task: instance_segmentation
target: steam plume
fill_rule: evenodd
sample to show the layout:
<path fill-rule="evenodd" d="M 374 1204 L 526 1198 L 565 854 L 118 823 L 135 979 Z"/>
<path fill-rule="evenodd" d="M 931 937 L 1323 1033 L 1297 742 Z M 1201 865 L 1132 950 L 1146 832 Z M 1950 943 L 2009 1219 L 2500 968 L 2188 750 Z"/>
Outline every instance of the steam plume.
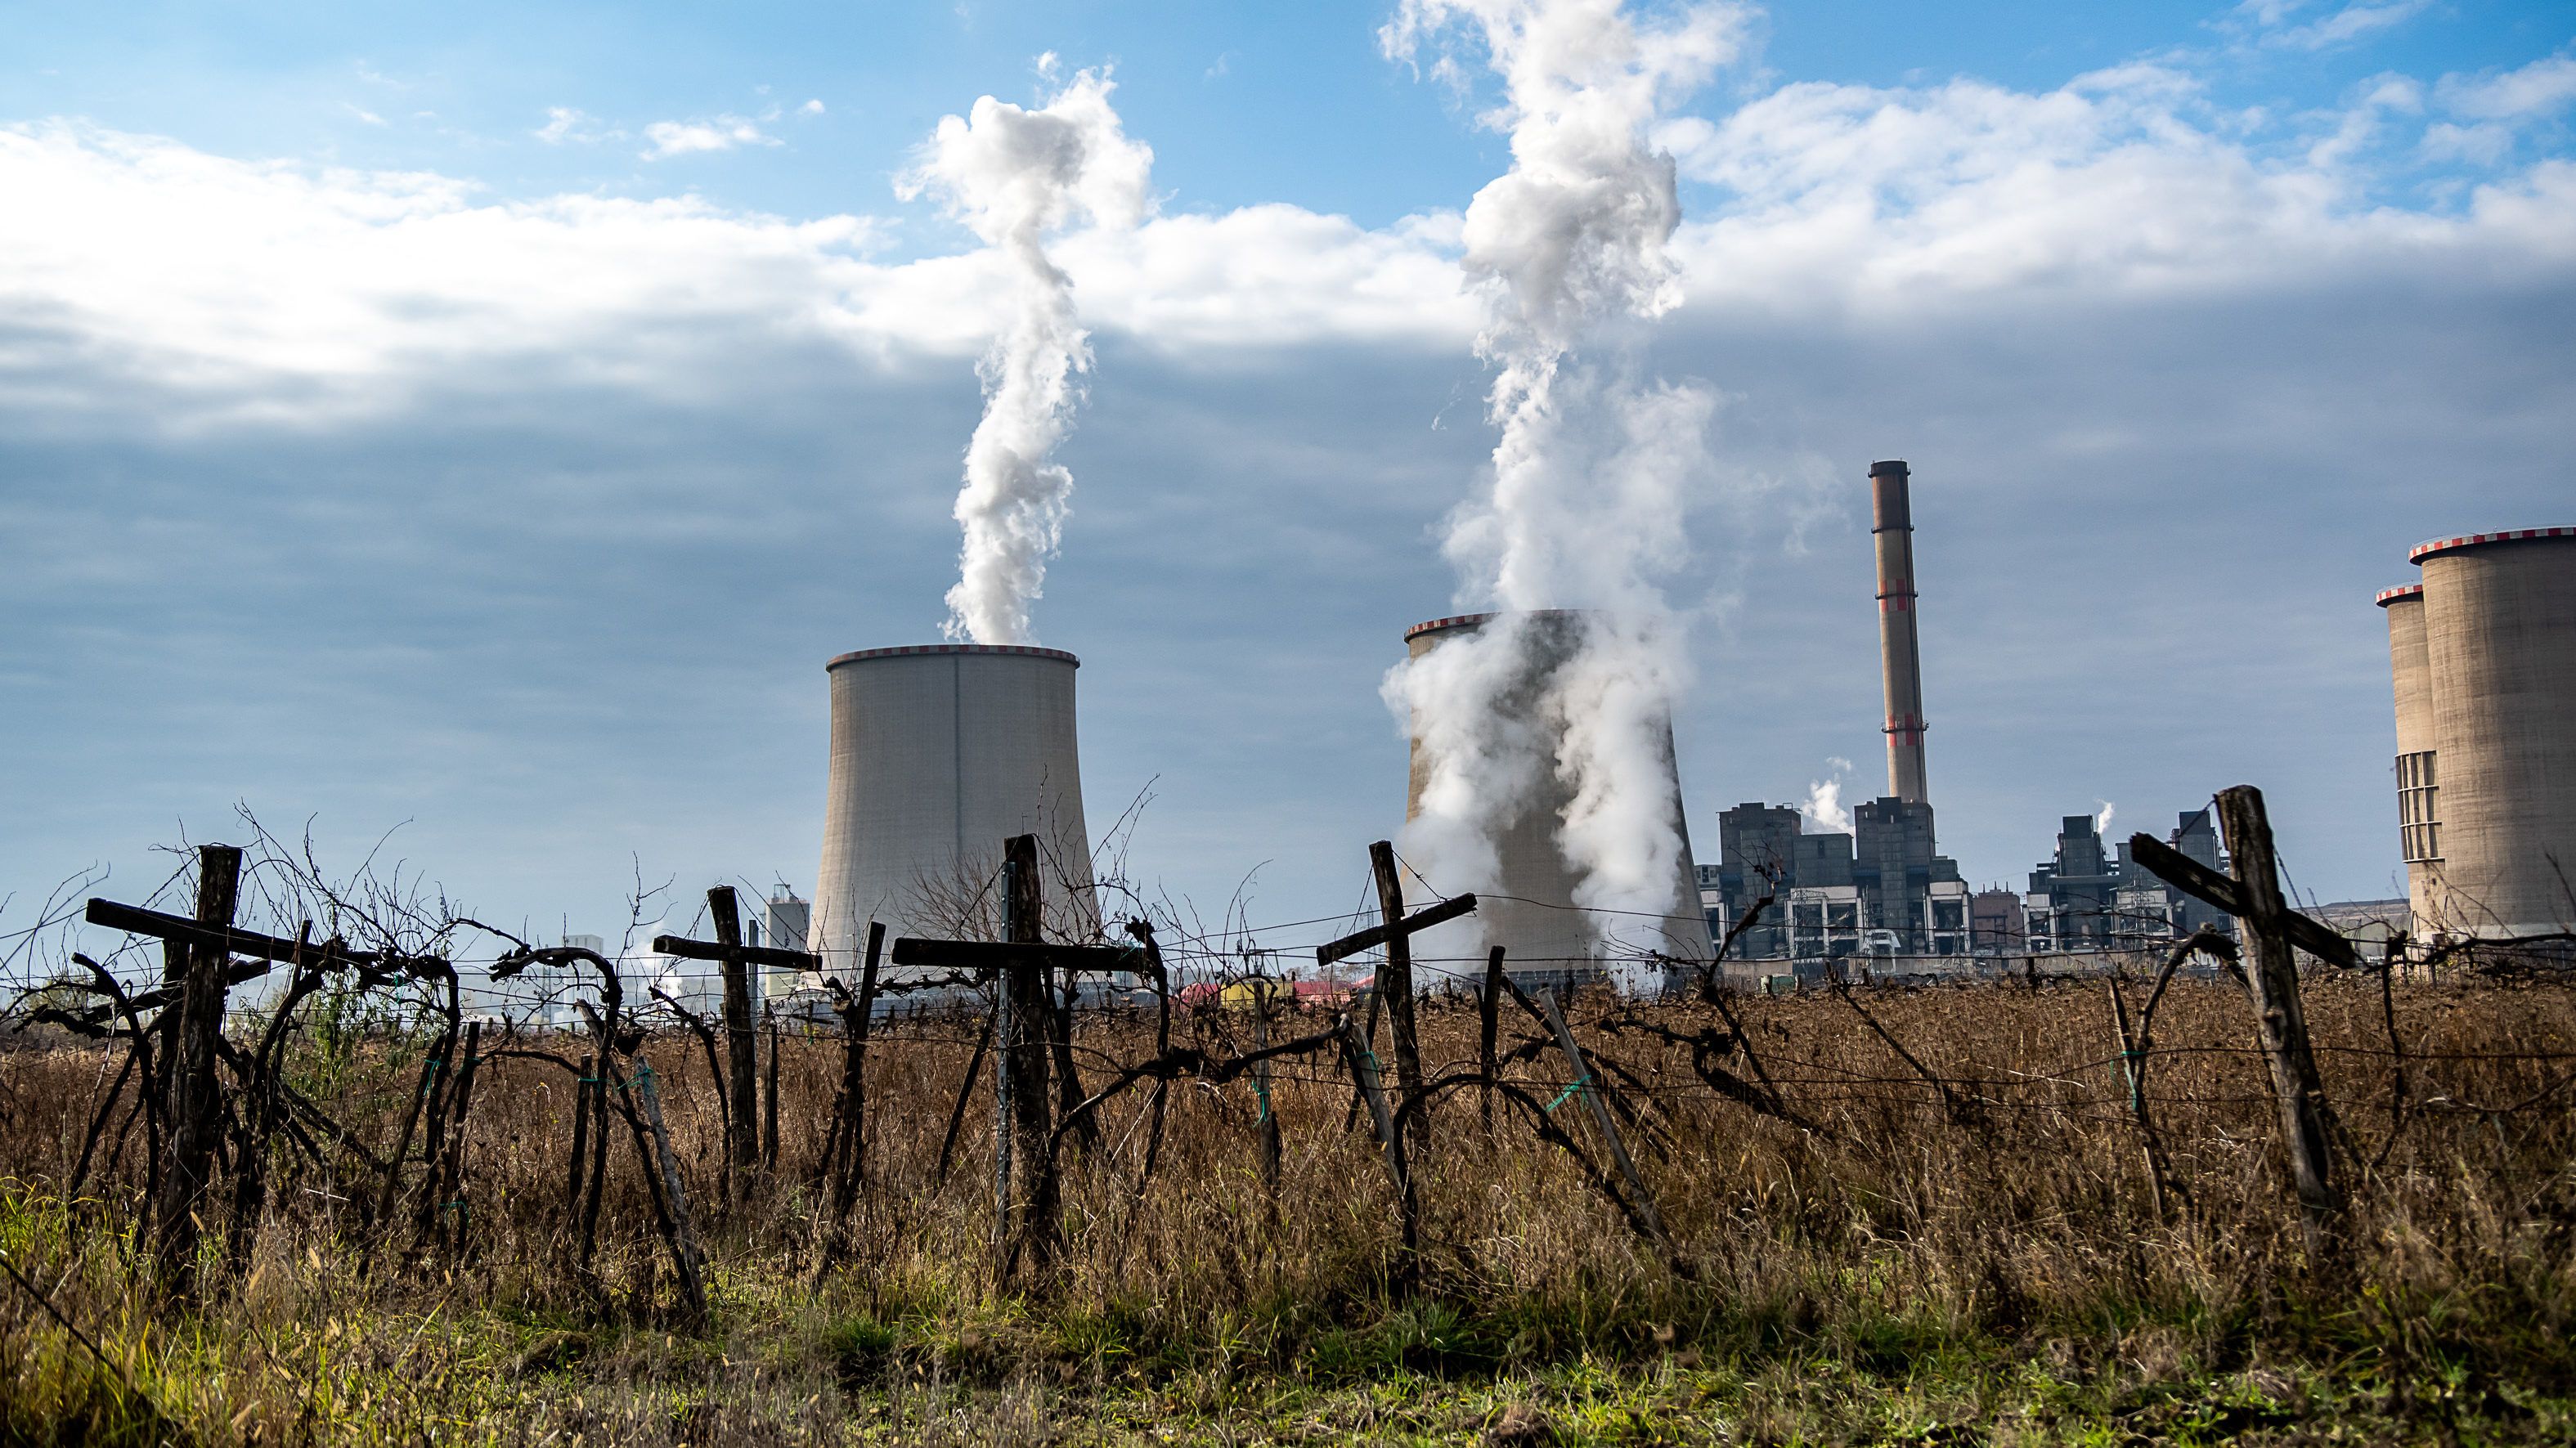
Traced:
<path fill-rule="evenodd" d="M 1493 839 L 1518 816 L 1541 770 L 1553 769 L 1573 797 L 1556 839 L 1577 878 L 1576 903 L 1600 910 L 1656 912 L 1697 907 L 1674 899 L 1684 841 L 1671 789 L 1670 708 L 1684 681 L 1677 626 L 1659 585 L 1685 561 L 1683 485 L 1709 466 L 1703 442 L 1717 399 L 1702 386 L 1639 383 L 1629 367 L 1579 357 L 1618 317 L 1656 318 L 1680 302 L 1676 265 L 1665 248 L 1680 219 L 1673 160 L 1645 140 L 1666 102 L 1696 86 L 1735 50 L 1743 12 L 1722 3 L 1691 4 L 1652 25 L 1635 20 L 1614 0 L 1405 0 L 1380 37 L 1389 57 L 1411 61 L 1431 50 L 1434 75 L 1459 79 L 1461 50 L 1479 50 L 1503 86 L 1503 101 L 1480 119 L 1510 136 L 1512 167 L 1475 196 L 1464 219 L 1465 266 L 1487 309 L 1478 352 L 1497 368 L 1488 411 L 1500 434 L 1490 492 L 1451 515 L 1444 549 L 1461 572 L 1460 603 L 1512 610 L 1583 607 L 1570 657 L 1539 663 L 1527 619 L 1512 613 L 1389 674 L 1385 696 L 1419 731 L 1430 772 L 1407 843 L 1446 875 L 1489 887 L 1497 870 Z M 1599 929 L 1612 954 L 1662 944 L 1649 921 Z M 1536 668 L 1543 674 L 1536 716 L 1553 727 L 1554 744 L 1506 694 Z"/>
<path fill-rule="evenodd" d="M 1798 808 L 1810 823 L 1826 833 L 1850 833 L 1853 828 L 1853 816 L 1840 802 L 1841 789 L 1853 767 L 1850 761 L 1839 757 L 1829 757 L 1827 763 L 1831 773 L 1828 779 L 1811 782 L 1807 800 Z"/>
<path fill-rule="evenodd" d="M 1084 217 L 1103 227 L 1133 227 L 1149 208 L 1150 148 L 1127 137 L 1108 98 L 1115 86 L 1102 71 L 1082 71 L 1036 111 L 984 96 L 966 117 L 946 116 L 897 190 L 908 198 L 926 191 L 938 193 L 948 210 L 1003 254 L 1012 272 L 1011 314 L 978 366 L 986 394 L 985 411 L 965 454 L 964 484 L 953 510 L 963 529 L 959 582 L 948 592 L 948 637 L 1003 644 L 1029 642 L 1031 604 L 1041 595 L 1046 562 L 1057 549 L 1073 488 L 1070 471 L 1051 459 L 1082 396 L 1076 375 L 1089 370 L 1091 356 L 1066 275 L 1052 264 L 1042 243 L 1046 233 Z"/>

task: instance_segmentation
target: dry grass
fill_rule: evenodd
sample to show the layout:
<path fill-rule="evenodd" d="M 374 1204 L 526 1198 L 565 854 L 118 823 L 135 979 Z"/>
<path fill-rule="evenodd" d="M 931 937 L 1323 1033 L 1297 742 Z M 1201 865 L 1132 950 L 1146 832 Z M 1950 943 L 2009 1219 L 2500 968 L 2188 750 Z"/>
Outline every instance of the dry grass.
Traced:
<path fill-rule="evenodd" d="M 1489 1135 L 1472 1089 L 1444 1099 L 1420 1170 L 1426 1237 L 1416 1294 L 1395 1292 L 1400 1239 L 1381 1160 L 1330 1058 L 1283 1062 L 1273 1096 L 1286 1147 L 1276 1198 L 1260 1178 L 1251 1083 L 1174 1085 L 1161 1163 L 1140 1190 L 1145 1088 L 1106 1110 L 1104 1149 L 1068 1161 L 1062 1277 L 1042 1294 L 994 1291 L 989 1089 L 980 1092 L 946 1182 L 934 1170 L 972 1023 L 903 1021 L 871 1058 L 872 1174 L 849 1249 L 817 1275 L 811 1174 L 840 1061 L 836 1041 L 789 1042 L 782 1059 L 782 1170 L 746 1201 L 721 1201 L 714 1097 L 694 1040 L 677 1033 L 650 1042 L 713 1269 L 714 1322 L 680 1326 L 630 1146 L 617 1142 L 597 1280 L 568 1270 L 565 1168 L 572 1082 L 543 1061 L 491 1060 L 475 1090 L 459 1251 L 420 1255 L 358 1226 L 363 1175 L 290 1165 L 250 1261 L 200 1310 L 156 1297 L 131 1246 L 141 1133 L 75 1203 L 62 1190 L 113 1057 L 92 1046 L 29 1046 L 0 1057 L 0 1249 L 102 1347 L 103 1367 L 16 1286 L 0 1282 L 0 1440 L 147 1441 L 171 1423 L 197 1442 L 766 1442 L 1181 1438 L 1198 1440 L 2107 1441 L 2437 1435 L 2561 1442 L 2576 1430 L 2568 1336 L 2576 1214 L 2565 1081 L 2575 1073 L 2576 1001 L 2553 989 L 2401 987 L 2395 1001 L 2412 1097 L 2392 1138 L 2394 1068 L 2375 987 L 2319 980 L 2308 993 L 2353 1202 L 2340 1231 L 2311 1241 L 2285 1191 L 2248 1008 L 2231 985 L 2178 984 L 2159 1014 L 2149 1095 L 2182 1191 L 2159 1215 L 2126 1101 L 2101 984 L 1864 992 L 1866 1006 L 1959 1096 L 1953 1112 L 1833 996 L 1741 1000 L 1735 1008 L 1786 1100 L 1821 1128 L 1813 1135 L 1715 1096 L 1678 1047 L 1602 1026 L 1603 1000 L 1573 1011 L 1584 1044 L 1634 1076 L 1631 1141 L 1679 1248 L 1680 1269 L 1635 1237 L 1569 1159 L 1506 1111 Z M 381 1152 L 417 1077 L 418 1045 L 381 1038 L 298 1045 L 295 1081 Z M 1150 1029 L 1105 1017 L 1083 1025 L 1086 1071 L 1148 1053 Z M 1473 1009 L 1426 1014 L 1424 1055 L 1437 1066 L 1471 1062 Z M 1212 1051 L 1244 1047 L 1246 1022 L 1217 1016 L 1181 1028 Z M 1512 1067 L 1546 1101 L 1566 1079 L 1551 1050 Z M 1684 1035 L 1712 1024 L 1698 1006 L 1639 1013 Z M 1536 1032 L 1506 1018 L 1505 1049 Z"/>

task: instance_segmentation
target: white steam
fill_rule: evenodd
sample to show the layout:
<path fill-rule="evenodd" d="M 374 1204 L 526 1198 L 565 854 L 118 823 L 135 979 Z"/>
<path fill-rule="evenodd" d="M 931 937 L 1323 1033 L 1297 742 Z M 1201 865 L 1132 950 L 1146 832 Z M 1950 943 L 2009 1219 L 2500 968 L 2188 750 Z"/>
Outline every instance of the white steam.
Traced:
<path fill-rule="evenodd" d="M 1462 573 L 1460 602 L 1509 612 L 1388 675 L 1385 697 L 1414 727 L 1429 771 L 1407 845 L 1445 877 L 1495 886 L 1495 837 L 1521 813 L 1546 770 L 1572 797 L 1555 835 L 1583 907 L 1640 914 L 1593 916 L 1608 956 L 1666 947 L 1651 915 L 1696 907 L 1676 898 L 1684 840 L 1672 772 L 1670 714 L 1684 679 L 1678 628 L 1660 586 L 1685 560 L 1686 485 L 1712 467 L 1703 443 L 1717 400 L 1706 387 L 1637 382 L 1630 368 L 1579 357 L 1620 317 L 1655 318 L 1679 303 L 1676 265 L 1666 247 L 1680 219 L 1673 160 L 1646 140 L 1664 107 L 1734 53 L 1743 12 L 1717 3 L 1688 4 L 1660 24 L 1639 23 L 1615 0 L 1405 0 L 1380 37 L 1390 57 L 1411 61 L 1430 51 L 1435 75 L 1459 80 L 1461 50 L 1480 50 L 1504 96 L 1480 121 L 1510 136 L 1512 168 L 1477 193 L 1463 219 L 1464 264 L 1486 310 L 1477 350 L 1497 368 L 1488 411 L 1500 433 L 1490 493 L 1452 514 L 1444 549 Z M 1511 611 L 1580 607 L 1565 657 L 1537 657 L 1531 627 Z"/>
<path fill-rule="evenodd" d="M 2094 816 L 2094 824 L 2097 836 L 2107 840 L 2110 836 L 2110 828 L 2116 813 L 2115 805 L 2110 801 L 2097 799 L 2098 809 Z"/>
<path fill-rule="evenodd" d="M 1826 762 L 1832 772 L 1826 780 L 1810 782 L 1807 799 L 1799 807 L 1800 812 L 1817 831 L 1825 833 L 1849 833 L 1854 829 L 1851 813 L 1841 803 L 1841 793 L 1845 780 L 1853 768 L 1850 760 L 1830 756 Z"/>
<path fill-rule="evenodd" d="M 1076 377 L 1092 360 L 1066 275 L 1051 262 L 1042 243 L 1047 233 L 1083 217 L 1103 227 L 1133 228 L 1150 208 L 1151 149 L 1127 137 L 1108 99 L 1114 86 L 1103 71 L 1082 71 L 1037 110 L 984 96 L 967 117 L 946 116 L 897 190 L 907 198 L 929 191 L 1005 258 L 1011 270 L 1012 306 L 1009 318 L 978 366 L 986 394 L 985 411 L 965 454 L 964 484 L 953 510 L 963 529 L 959 582 L 948 592 L 947 635 L 980 643 L 1026 643 L 1031 637 L 1030 612 L 1069 510 L 1072 474 L 1051 458 L 1082 396 Z"/>

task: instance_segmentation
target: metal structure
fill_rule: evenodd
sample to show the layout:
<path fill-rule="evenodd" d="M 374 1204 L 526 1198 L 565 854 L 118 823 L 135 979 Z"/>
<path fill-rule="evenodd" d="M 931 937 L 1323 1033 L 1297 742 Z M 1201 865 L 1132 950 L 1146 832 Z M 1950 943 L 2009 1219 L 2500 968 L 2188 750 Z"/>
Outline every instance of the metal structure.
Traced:
<path fill-rule="evenodd" d="M 1053 930 L 1082 937 L 1097 929 L 1098 915 L 1081 791 L 1076 724 L 1076 656 L 1063 651 L 1020 646 L 946 644 L 865 650 L 830 661 L 831 721 L 825 829 L 811 937 L 827 971 L 851 980 L 870 919 L 885 922 L 890 935 L 954 936 L 998 930 L 1003 912 L 998 877 L 1006 837 L 1035 834 Z"/>
<path fill-rule="evenodd" d="M 1872 463 L 1873 531 L 1877 568 L 1877 599 L 1880 617 L 1890 796 L 1910 804 L 1927 803 L 1924 736 L 1926 731 L 1922 697 L 1908 464 L 1899 459 Z"/>
<path fill-rule="evenodd" d="M 2423 902 L 2414 933 L 2495 937 L 2542 934 L 2576 925 L 2576 722 L 2576 527 L 2460 535 L 2419 544 L 2408 556 L 2422 571 L 2420 611 L 2429 710 L 2410 704 L 2409 664 L 2402 640 L 2408 603 L 2389 599 L 2400 731 L 2399 783 L 2409 846 L 2410 897 Z M 2431 742 L 2408 738 L 2410 706 L 2418 729 L 2429 711 Z"/>
<path fill-rule="evenodd" d="M 1475 915 L 1425 931 L 1416 944 L 1417 960 L 1474 963 L 1496 944 L 1506 948 L 1506 966 L 1517 978 L 1586 979 L 1600 970 L 1604 950 L 1592 916 L 1575 905 L 1576 876 L 1563 857 L 1555 835 L 1573 799 L 1566 785 L 1553 768 L 1543 769 L 1533 796 L 1495 841 L 1500 877 L 1492 882 L 1437 882 L 1443 889 L 1474 889 L 1480 897 Z M 1712 941 L 1699 898 L 1667 719 L 1661 755 L 1670 802 L 1670 822 L 1683 843 L 1672 892 L 1660 918 L 1622 921 L 1629 939 L 1660 936 L 1655 948 L 1676 960 L 1700 961 L 1712 953 Z M 1547 610 L 1530 615 L 1524 678 L 1504 693 L 1503 706 L 1535 718 L 1550 673 L 1573 654 L 1582 615 L 1574 611 Z M 1484 613 L 1436 619 L 1415 625 L 1404 633 L 1409 656 L 1418 659 L 1445 642 L 1474 632 L 1499 615 Z M 1410 757 L 1407 820 L 1416 818 L 1432 765 L 1415 728 Z"/>

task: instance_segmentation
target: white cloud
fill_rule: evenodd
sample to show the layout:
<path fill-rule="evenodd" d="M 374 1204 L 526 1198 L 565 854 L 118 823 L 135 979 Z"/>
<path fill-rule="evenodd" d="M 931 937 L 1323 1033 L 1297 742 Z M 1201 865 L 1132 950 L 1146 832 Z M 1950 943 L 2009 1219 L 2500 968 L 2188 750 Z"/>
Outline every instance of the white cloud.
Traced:
<path fill-rule="evenodd" d="M 707 384 L 688 329 L 720 326 L 828 340 L 870 359 L 973 355 L 992 332 L 998 271 L 981 253 L 886 260 L 887 222 L 857 215 L 793 220 L 682 198 L 634 200 L 588 195 L 496 202 L 462 178 L 223 158 L 167 140 L 52 121 L 0 130 L 0 316 L 42 324 L 11 339 L 6 388 L 37 386 L 45 346 L 104 356 L 224 407 L 299 417 L 394 403 L 416 379 L 473 376 L 488 359 L 525 355 L 624 386 L 681 390 Z M 2371 82 L 2343 112 L 2282 120 L 2216 106 L 2184 70 L 2135 64 L 2034 93 L 1966 80 L 1912 89 L 1798 83 L 1658 132 L 1698 191 L 1676 242 L 1691 318 L 1832 328 L 1976 308 L 2005 315 L 2142 298 L 2247 296 L 2443 276 L 2499 286 L 2576 281 L 2576 161 L 2472 170 L 2434 203 L 2391 202 L 2373 188 L 2390 158 L 2447 146 L 2472 167 L 2492 167 L 2510 152 L 2448 115 L 2546 109 L 2560 69 L 2547 62 L 2484 78 Z M 1320 341 L 1464 350 L 1478 319 L 1458 280 L 1459 216 L 1432 212 L 1373 229 L 1283 203 L 1159 216 L 1120 240 L 1077 231 L 1054 248 L 1096 330 L 1204 361 Z M 541 138 L 585 140 L 597 121 L 570 107 L 550 111 Z M 2408 113 L 2417 94 L 2431 95 L 2435 116 Z M 2357 113 L 2385 134 L 2347 135 Z"/>
<path fill-rule="evenodd" d="M 826 108 L 825 103 L 818 98 L 806 100 L 798 109 L 800 115 L 815 116 L 825 114 Z"/>
<path fill-rule="evenodd" d="M 758 120 L 732 115 L 721 115 L 710 119 L 690 122 L 662 121 L 649 124 L 644 130 L 651 147 L 641 154 L 645 160 L 659 160 L 682 155 L 721 152 L 747 145 L 777 146 L 784 143 L 762 131 Z"/>
<path fill-rule="evenodd" d="M 615 134 L 602 128 L 598 119 L 577 108 L 556 106 L 547 108 L 547 123 L 529 133 L 551 146 L 570 142 L 587 144 L 606 139 Z"/>
<path fill-rule="evenodd" d="M 2306 50 L 2324 50 L 2399 26 L 2430 8 L 2432 0 L 2357 0 L 2308 25 L 2276 30 L 2269 38 L 2275 43 Z M 2274 17 L 2262 22 L 2267 26 L 2277 26 L 2290 7 L 2266 5 L 2260 13 Z"/>
<path fill-rule="evenodd" d="M 346 105 L 346 109 L 358 120 L 366 124 L 380 127 L 388 125 L 387 121 L 381 116 L 367 109 L 353 105 Z"/>
<path fill-rule="evenodd" d="M 2436 85 L 2436 100 L 2454 114 L 2482 120 L 2527 120 L 2548 117 L 2576 102 L 2576 56 L 2562 53 L 2540 59 L 2513 70 L 2475 76 L 2447 75 Z"/>

